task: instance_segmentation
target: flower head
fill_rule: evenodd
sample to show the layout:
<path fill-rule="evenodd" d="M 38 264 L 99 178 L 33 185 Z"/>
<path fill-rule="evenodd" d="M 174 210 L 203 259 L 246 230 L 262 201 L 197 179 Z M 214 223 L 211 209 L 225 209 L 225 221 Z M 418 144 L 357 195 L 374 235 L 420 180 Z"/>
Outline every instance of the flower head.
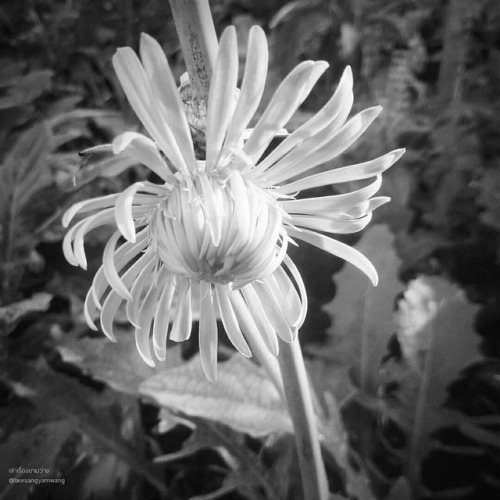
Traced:
<path fill-rule="evenodd" d="M 104 225 L 116 225 L 116 230 L 105 246 L 102 265 L 96 274 L 85 302 L 85 315 L 90 327 L 95 328 L 94 317 L 100 314 L 101 328 L 114 341 L 113 321 L 120 306 L 125 302 L 128 319 L 135 327 L 136 347 L 147 364 L 154 365 L 154 358 L 165 359 L 167 338 L 180 342 L 190 337 L 194 303 L 199 301 L 200 353 L 204 371 L 211 380 L 216 376 L 217 348 L 217 316 L 221 319 L 230 340 L 243 355 L 252 356 L 247 340 L 256 327 L 271 353 L 278 354 L 278 337 L 287 342 L 293 341 L 305 317 L 308 302 L 300 274 L 286 252 L 290 239 L 305 241 L 354 264 L 376 284 L 377 272 L 362 253 L 322 233 L 351 233 L 363 229 L 370 220 L 372 211 L 389 199 L 374 196 L 381 184 L 381 174 L 403 154 L 401 149 L 370 161 L 308 176 L 311 169 L 339 155 L 356 141 L 380 112 L 380 107 L 369 108 L 347 121 L 353 101 L 351 71 L 347 67 L 334 95 L 317 114 L 286 138 L 268 156 L 262 157 L 274 137 L 287 123 L 327 67 L 327 63 L 307 61 L 298 65 L 282 82 L 253 129 L 246 129 L 260 104 L 267 73 L 268 54 L 266 38 L 261 28 L 253 27 L 250 32 L 246 66 L 239 94 L 237 90 L 238 54 L 235 29 L 230 26 L 222 36 L 209 94 L 206 124 L 206 159 L 200 162 L 195 156 L 189 124 L 166 57 L 157 42 L 146 34 L 141 37 L 140 60 L 130 48 L 119 49 L 113 59 L 115 70 L 129 101 L 150 136 L 128 131 L 113 141 L 114 154 L 126 154 L 148 167 L 162 179 L 162 183 L 138 182 L 121 192 L 77 203 L 66 212 L 62 221 L 67 226 L 78 212 L 87 215 L 69 230 L 62 245 L 68 262 L 85 268 L 84 235 L 92 229 Z M 296 193 L 324 185 L 372 178 L 366 187 L 344 194 L 295 200 Z"/>

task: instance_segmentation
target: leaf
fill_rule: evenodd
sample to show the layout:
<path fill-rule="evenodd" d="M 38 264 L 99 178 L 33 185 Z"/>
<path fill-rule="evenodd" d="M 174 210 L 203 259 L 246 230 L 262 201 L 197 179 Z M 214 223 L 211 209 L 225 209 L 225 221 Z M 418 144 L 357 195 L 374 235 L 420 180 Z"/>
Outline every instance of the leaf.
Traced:
<path fill-rule="evenodd" d="M 140 387 L 140 393 L 151 398 L 158 404 L 174 411 L 179 411 L 190 417 L 201 417 L 225 424 L 236 430 L 257 437 L 261 437 L 273 432 L 292 432 L 292 425 L 288 412 L 281 401 L 278 393 L 261 368 L 239 355 L 235 355 L 228 362 L 218 364 L 217 381 L 213 383 L 208 381 L 202 369 L 200 360 L 198 356 L 181 366 L 161 373 L 142 383 Z"/>
<path fill-rule="evenodd" d="M 399 385 L 393 403 L 389 405 L 388 415 L 399 423 L 407 433 L 409 446 L 406 462 L 410 484 L 414 489 L 418 483 L 419 463 L 432 446 L 431 435 L 437 428 L 459 422 L 465 416 L 442 407 L 447 399 L 447 387 L 466 366 L 481 358 L 478 349 L 480 338 L 474 331 L 474 320 L 478 307 L 468 302 L 462 290 L 441 278 L 431 277 L 421 277 L 411 282 L 399 304 L 397 336 L 402 349 L 404 363 L 388 364 L 384 369 L 388 383 L 395 380 Z"/>
<path fill-rule="evenodd" d="M 43 312 L 48 309 L 53 296 L 50 294 L 42 292 L 34 294 L 31 298 L 9 304 L 0 308 L 0 335 L 9 334 L 21 319 L 30 314 L 36 312 Z"/>
<path fill-rule="evenodd" d="M 12 433 L 7 441 L 0 445 L 0 486 L 0 499 L 15 498 L 22 498 L 33 485 L 27 484 L 9 483 L 9 479 L 27 479 L 31 478 L 36 479 L 48 477 L 56 478 L 56 459 L 63 445 L 75 429 L 74 421 L 66 420 L 40 424 L 30 429 Z"/>
<path fill-rule="evenodd" d="M 165 488 L 163 484 L 148 466 L 141 450 L 123 439 L 117 421 L 113 395 L 110 390 L 98 394 L 75 380 L 53 370 L 41 359 L 34 363 L 11 359 L 5 365 L 0 373 L 0 378 L 19 396 L 29 400 L 38 407 L 41 412 L 51 411 L 58 414 L 63 418 L 72 420 L 85 433 L 95 440 L 106 449 L 114 453 L 123 460 L 135 471 L 140 474 L 159 491 L 164 492 Z"/>
<path fill-rule="evenodd" d="M 338 291 L 333 301 L 325 306 L 325 310 L 332 316 L 332 326 L 329 331 L 330 336 L 328 347 L 333 359 L 343 365 L 349 365 L 352 369 L 355 381 L 362 392 L 375 395 L 379 384 L 379 371 L 381 362 L 386 350 L 388 342 L 395 328 L 393 317 L 394 298 L 403 288 L 397 277 L 399 261 L 392 248 L 393 237 L 385 225 L 377 225 L 371 227 L 364 235 L 357 247 L 373 263 L 379 274 L 379 287 L 371 287 L 365 276 L 352 266 L 346 265 L 335 277 Z"/>
<path fill-rule="evenodd" d="M 117 343 L 111 342 L 106 338 L 77 338 L 67 335 L 60 339 L 56 348 L 61 355 L 63 360 L 78 367 L 87 375 L 106 384 L 115 390 L 135 396 L 139 395 L 139 387 L 141 383 L 166 369 L 175 367 L 183 363 L 181 355 L 181 346 L 177 344 L 169 345 L 165 362 L 158 362 L 156 367 L 152 368 L 145 364 L 137 352 L 133 331 L 129 328 L 122 328 L 116 327 Z"/>

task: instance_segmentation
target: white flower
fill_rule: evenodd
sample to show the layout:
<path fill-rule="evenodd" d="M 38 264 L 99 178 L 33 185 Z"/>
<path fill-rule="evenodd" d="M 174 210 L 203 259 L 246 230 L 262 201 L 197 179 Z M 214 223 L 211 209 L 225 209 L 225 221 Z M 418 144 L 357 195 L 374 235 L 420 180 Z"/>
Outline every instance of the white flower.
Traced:
<path fill-rule="evenodd" d="M 290 238 L 310 243 L 357 266 L 376 284 L 377 272 L 362 253 L 322 233 L 349 233 L 359 231 L 369 223 L 372 210 L 389 200 L 385 198 L 372 198 L 381 185 L 381 174 L 401 156 L 402 150 L 394 151 L 374 160 L 307 176 L 312 168 L 334 158 L 354 143 L 381 111 L 379 107 L 367 109 L 346 122 L 353 100 L 351 70 L 347 68 L 332 99 L 313 117 L 288 137 L 265 158 L 261 158 L 273 138 L 287 123 L 327 67 L 327 63 L 307 61 L 298 65 L 283 81 L 252 130 L 246 129 L 261 100 L 267 73 L 268 53 L 265 33 L 257 26 L 250 31 L 245 71 L 239 95 L 237 91 L 238 55 L 235 28 L 229 27 L 222 36 L 209 94 L 206 130 L 206 161 L 196 160 L 189 125 L 168 62 L 157 41 L 143 34 L 140 47 L 141 62 L 130 48 L 119 49 L 113 60 L 116 73 L 134 110 L 151 137 L 128 131 L 113 141 L 113 152 L 127 154 L 156 173 L 164 183 L 137 182 L 122 192 L 77 203 L 66 212 L 62 221 L 66 227 L 77 213 L 87 215 L 67 232 L 63 245 L 66 258 L 71 263 L 85 268 L 84 235 L 98 226 L 115 224 L 117 229 L 105 247 L 102 264 L 86 297 L 85 314 L 90 327 L 96 328 L 92 319 L 100 313 L 101 329 L 114 341 L 113 321 L 124 300 L 128 317 L 134 326 L 138 351 L 148 365 L 165 358 L 167 337 L 174 341 L 185 341 L 191 333 L 193 303 L 199 300 L 199 342 L 202 365 L 209 379 L 216 378 L 217 346 L 217 317 L 221 318 L 229 339 L 244 356 L 252 356 L 247 339 L 256 326 L 271 353 L 278 354 L 278 337 L 290 343 L 305 319 L 308 301 L 299 271 L 286 253 Z M 344 194 L 296 200 L 295 193 L 315 187 L 369 178 L 375 179 L 364 188 Z"/>

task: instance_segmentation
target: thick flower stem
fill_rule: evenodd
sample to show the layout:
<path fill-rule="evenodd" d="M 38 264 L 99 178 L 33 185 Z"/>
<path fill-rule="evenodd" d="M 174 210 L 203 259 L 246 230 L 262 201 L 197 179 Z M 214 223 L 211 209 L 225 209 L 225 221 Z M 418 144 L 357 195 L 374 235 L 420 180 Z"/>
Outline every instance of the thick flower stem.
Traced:
<path fill-rule="evenodd" d="M 211 77 L 217 54 L 218 42 L 208 0 L 169 0 L 188 74 L 195 94 L 198 99 L 207 102 Z"/>
<path fill-rule="evenodd" d="M 329 492 L 324 464 L 322 459 L 319 439 L 309 383 L 298 338 L 291 343 L 280 342 L 280 353 L 278 357 L 287 401 L 293 424 L 305 499 L 328 500 Z"/>

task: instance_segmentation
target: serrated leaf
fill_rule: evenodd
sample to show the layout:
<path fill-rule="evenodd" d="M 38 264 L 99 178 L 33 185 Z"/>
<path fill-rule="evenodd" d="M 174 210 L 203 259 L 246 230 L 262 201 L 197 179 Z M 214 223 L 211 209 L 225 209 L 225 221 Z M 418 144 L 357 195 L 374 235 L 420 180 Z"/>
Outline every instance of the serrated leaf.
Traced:
<path fill-rule="evenodd" d="M 235 355 L 228 362 L 218 364 L 218 374 L 216 383 L 208 381 L 202 369 L 199 357 L 194 358 L 182 366 L 166 371 L 149 379 L 141 384 L 140 393 L 151 398 L 158 404 L 172 410 L 181 412 L 191 417 L 201 417 L 219 422 L 229 426 L 236 430 L 258 437 L 274 432 L 292 432 L 292 423 L 276 389 L 266 376 L 263 370 L 245 358 Z"/>
<path fill-rule="evenodd" d="M 77 338 L 67 335 L 58 340 L 57 349 L 65 362 L 75 365 L 92 378 L 103 382 L 115 390 L 135 396 L 139 395 L 139 387 L 141 383 L 168 368 L 176 367 L 183 363 L 181 355 L 181 346 L 177 344 L 168 345 L 166 361 L 158 362 L 156 367 L 152 368 L 145 364 L 138 354 L 133 331 L 128 328 L 122 328 L 116 327 L 116 333 L 118 342 L 114 343 L 105 338 Z"/>
<path fill-rule="evenodd" d="M 364 276 L 352 266 L 345 266 L 335 277 L 337 292 L 333 301 L 325 306 L 325 311 L 332 316 L 332 326 L 329 330 L 330 337 L 328 345 L 332 358 L 341 364 L 350 366 L 356 383 L 363 393 L 375 394 L 380 381 L 379 376 L 380 365 L 387 348 L 387 344 L 395 329 L 393 310 L 395 297 L 403 288 L 397 277 L 399 261 L 392 247 L 393 237 L 385 225 L 378 225 L 370 227 L 356 247 L 360 251 L 373 263 L 379 274 L 379 285 L 373 288 Z"/>
<path fill-rule="evenodd" d="M 390 406 L 388 415 L 401 425 L 407 434 L 409 445 L 406 464 L 410 484 L 413 490 L 418 484 L 419 464 L 432 445 L 431 435 L 437 428 L 459 422 L 465 418 L 462 414 L 443 408 L 447 395 L 447 387 L 466 366 L 481 358 L 478 349 L 480 339 L 474 330 L 474 320 L 478 307 L 468 302 L 463 291 L 441 278 L 431 277 L 421 277 L 411 282 L 400 304 L 397 315 L 398 325 L 397 335 L 404 355 L 403 363 L 388 364 L 384 369 L 387 382 L 396 381 L 399 385 L 399 389 L 395 394 L 396 398 Z"/>

